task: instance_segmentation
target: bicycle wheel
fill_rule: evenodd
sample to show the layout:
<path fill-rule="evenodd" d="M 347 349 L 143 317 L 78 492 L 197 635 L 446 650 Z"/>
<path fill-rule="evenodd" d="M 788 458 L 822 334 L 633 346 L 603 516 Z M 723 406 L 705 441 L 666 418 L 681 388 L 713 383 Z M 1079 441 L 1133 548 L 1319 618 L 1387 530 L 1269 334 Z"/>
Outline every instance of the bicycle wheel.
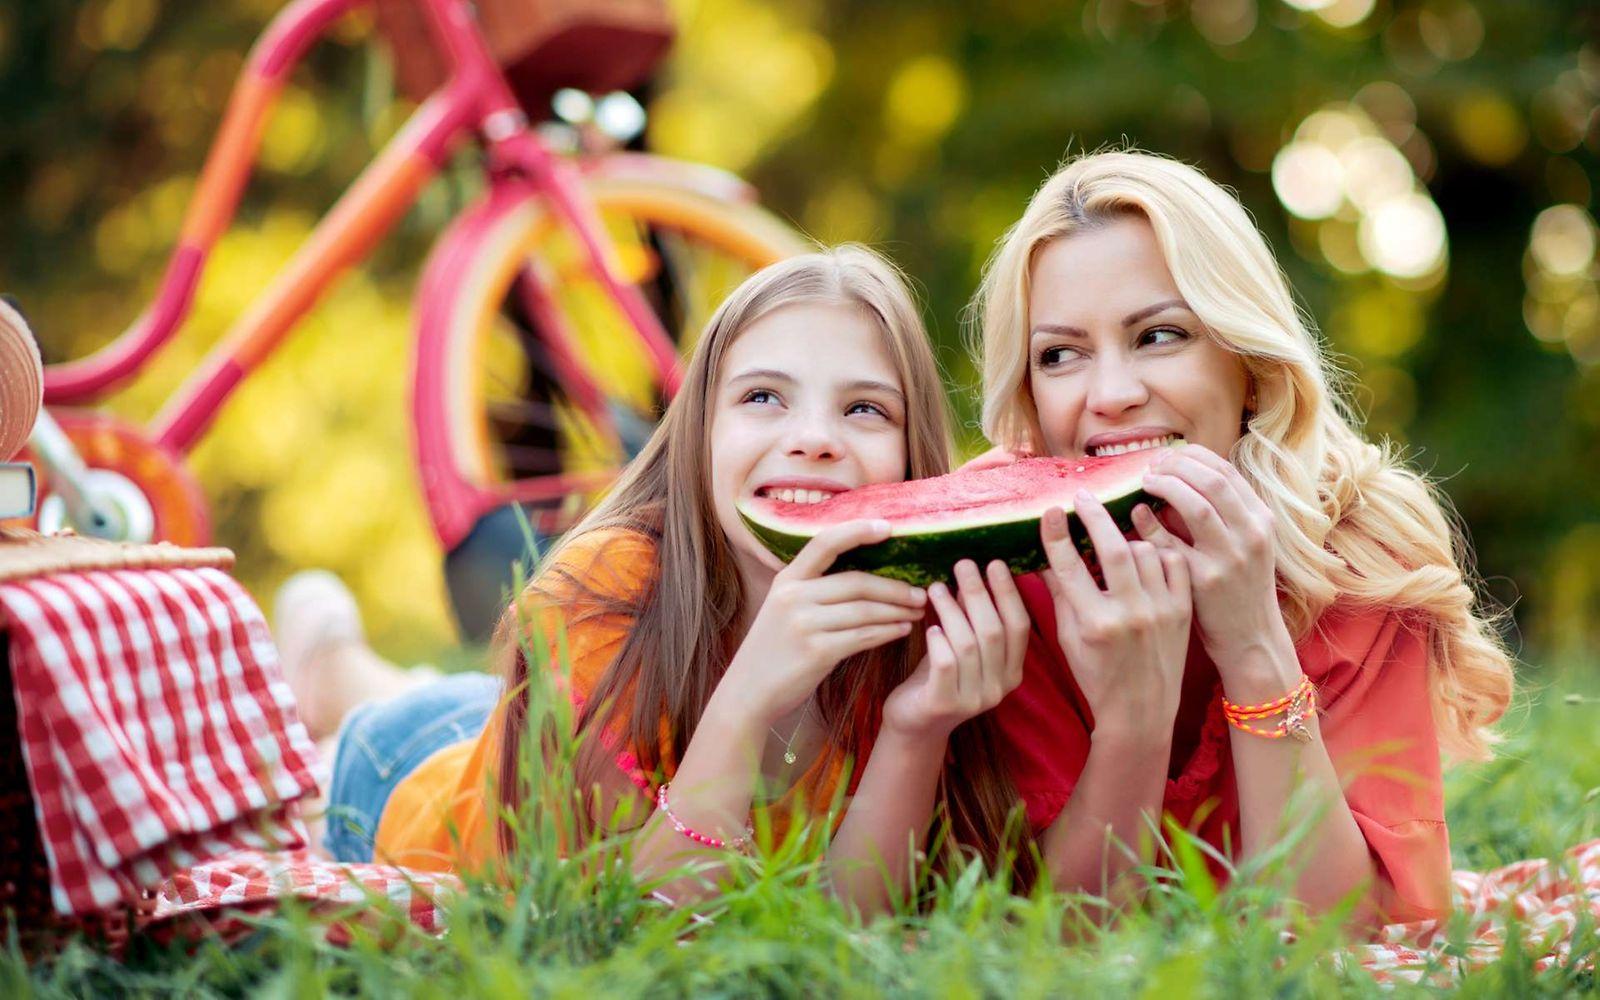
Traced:
<path fill-rule="evenodd" d="M 462 220 L 459 245 L 447 238 L 423 282 L 416 393 L 419 463 L 434 524 L 446 553 L 446 573 L 458 619 L 467 635 L 483 639 L 492 627 L 519 558 L 560 533 L 588 508 L 649 433 L 661 411 L 650 364 L 617 305 L 583 267 L 575 239 L 533 198 L 500 193 Z M 627 278 L 644 291 L 668 331 L 686 352 L 722 298 L 754 270 L 809 247 L 796 232 L 756 205 L 719 198 L 669 178 L 589 178 L 589 188 Z"/>

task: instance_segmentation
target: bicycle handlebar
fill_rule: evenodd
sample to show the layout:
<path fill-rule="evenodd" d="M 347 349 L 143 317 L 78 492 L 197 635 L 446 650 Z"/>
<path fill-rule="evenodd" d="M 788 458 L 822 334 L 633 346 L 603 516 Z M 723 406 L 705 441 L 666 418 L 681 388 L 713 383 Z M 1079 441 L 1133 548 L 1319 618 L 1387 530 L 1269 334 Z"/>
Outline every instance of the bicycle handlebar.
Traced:
<path fill-rule="evenodd" d="M 253 47 L 230 99 L 219 133 L 209 153 L 154 303 L 123 333 L 100 350 L 84 358 L 46 367 L 44 379 L 45 403 L 56 404 L 83 401 L 105 392 L 136 372 L 148 357 L 171 338 L 188 314 L 208 256 L 235 213 L 263 135 L 269 111 L 291 72 L 319 36 L 339 17 L 372 0 L 296 0 L 277 15 Z"/>

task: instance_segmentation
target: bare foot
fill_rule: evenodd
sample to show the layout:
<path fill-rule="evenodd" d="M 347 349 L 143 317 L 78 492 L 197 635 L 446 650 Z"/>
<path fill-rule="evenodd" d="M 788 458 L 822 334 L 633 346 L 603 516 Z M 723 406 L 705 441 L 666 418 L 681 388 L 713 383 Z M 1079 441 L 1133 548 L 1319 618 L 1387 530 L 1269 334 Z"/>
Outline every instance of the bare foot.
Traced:
<path fill-rule="evenodd" d="M 438 672 L 426 666 L 405 670 L 378 655 L 367 643 L 358 607 L 352 594 L 337 576 L 324 570 L 308 570 L 294 574 L 279 590 L 274 605 L 275 635 L 286 679 L 295 695 L 303 722 L 314 740 L 322 741 L 336 734 L 345 714 L 365 701 L 388 698 L 437 677 Z"/>

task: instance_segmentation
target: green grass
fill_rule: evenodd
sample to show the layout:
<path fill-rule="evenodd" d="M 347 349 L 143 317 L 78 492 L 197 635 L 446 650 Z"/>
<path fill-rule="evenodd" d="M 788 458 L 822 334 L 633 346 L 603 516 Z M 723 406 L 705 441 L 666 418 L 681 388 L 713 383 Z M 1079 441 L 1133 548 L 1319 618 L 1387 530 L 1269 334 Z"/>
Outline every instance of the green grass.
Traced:
<path fill-rule="evenodd" d="M 1572 964 L 1534 974 L 1533 956 L 1512 951 L 1453 985 L 1380 988 L 1361 970 L 1329 961 L 1343 940 L 1332 921 L 1297 921 L 1283 905 L 1281 865 L 1269 862 L 1220 890 L 1209 881 L 1191 843 L 1177 840 L 1165 882 L 1140 909 L 1102 928 L 1095 901 L 1043 893 L 1019 898 L 975 867 L 925 881 L 923 905 L 865 925 L 834 902 L 814 880 L 816 845 L 794 840 L 739 868 L 723 895 L 699 908 L 709 923 L 649 900 L 627 872 L 617 843 L 598 845 L 577 862 L 557 860 L 564 810 L 535 808 L 522 818 L 525 850 L 508 884 L 475 885 L 453 905 L 449 933 L 439 940 L 393 926 L 386 941 L 367 933 L 346 949 L 323 942 L 320 923 L 294 911 L 263 919 L 251 937 L 228 948 L 209 942 L 192 951 L 141 943 L 120 963 L 77 943 L 49 960 L 28 965 L 13 946 L 0 952 L 0 996 L 304 996 L 324 993 L 462 998 L 480 996 L 878 996 L 1024 997 L 1070 995 L 1143 997 L 1409 995 L 1456 991 L 1467 996 L 1600 994 L 1593 970 L 1600 942 L 1591 926 L 1580 929 Z M 1552 853 L 1600 834 L 1600 673 L 1573 670 L 1556 677 L 1531 674 L 1525 701 L 1508 722 L 1511 737 L 1496 762 L 1454 771 L 1448 779 L 1449 820 L 1457 865 L 1477 868 Z M 545 771 L 558 774 L 573 748 L 563 745 Z M 559 797 L 559 783 L 548 782 L 542 792 Z"/>

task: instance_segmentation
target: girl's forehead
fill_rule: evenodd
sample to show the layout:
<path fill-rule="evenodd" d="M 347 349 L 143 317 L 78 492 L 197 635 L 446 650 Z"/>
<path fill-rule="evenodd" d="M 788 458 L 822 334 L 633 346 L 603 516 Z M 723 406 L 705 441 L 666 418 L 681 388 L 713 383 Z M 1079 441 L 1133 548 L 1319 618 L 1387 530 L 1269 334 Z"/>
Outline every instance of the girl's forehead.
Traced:
<path fill-rule="evenodd" d="M 899 386 L 900 374 L 885 334 L 863 310 L 845 303 L 797 303 L 771 311 L 748 325 L 732 340 L 722 360 L 720 379 L 725 383 L 751 370 L 779 371 L 796 380 L 838 380 L 840 376 L 869 377 Z"/>

